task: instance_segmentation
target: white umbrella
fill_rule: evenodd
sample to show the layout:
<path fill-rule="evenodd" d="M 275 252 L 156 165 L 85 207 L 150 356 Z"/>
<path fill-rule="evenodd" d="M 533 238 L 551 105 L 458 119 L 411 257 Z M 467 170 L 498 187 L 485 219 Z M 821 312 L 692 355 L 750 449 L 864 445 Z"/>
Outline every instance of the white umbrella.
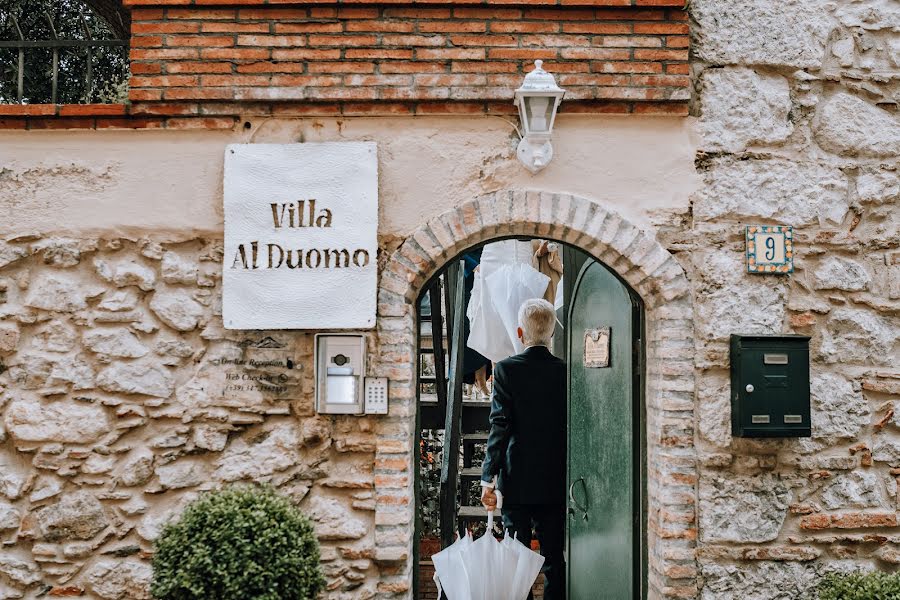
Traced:
<path fill-rule="evenodd" d="M 439 598 L 441 597 L 441 592 L 445 593 L 449 600 L 472 600 L 467 573 L 462 561 L 461 553 L 473 543 L 471 534 L 467 532 L 465 536 L 457 539 L 455 543 L 431 556 L 435 569 L 434 580 L 436 584 Z"/>
<path fill-rule="evenodd" d="M 532 550 L 507 533 L 502 543 L 518 555 L 518 561 L 515 576 L 513 582 L 511 600 L 522 600 L 526 598 L 534 583 L 543 565 L 545 558 Z"/>
<path fill-rule="evenodd" d="M 449 600 L 525 600 L 544 562 L 544 557 L 528 548 L 516 539 L 506 534 L 502 542 L 493 537 L 493 527 L 494 511 L 489 511 L 487 529 L 481 538 L 473 542 L 469 533 L 447 548 L 432 556 L 435 571 L 434 580 L 437 586 L 439 598 L 442 590 Z M 502 507 L 502 494 L 497 490 L 497 509 Z"/>
<path fill-rule="evenodd" d="M 484 535 L 464 549 L 460 555 L 468 577 L 471 600 L 521 600 L 525 597 L 517 599 L 512 595 L 519 558 L 518 553 L 500 542 L 493 536 L 493 512 L 488 512 L 488 528 Z M 453 600 L 448 594 L 449 600 Z"/>

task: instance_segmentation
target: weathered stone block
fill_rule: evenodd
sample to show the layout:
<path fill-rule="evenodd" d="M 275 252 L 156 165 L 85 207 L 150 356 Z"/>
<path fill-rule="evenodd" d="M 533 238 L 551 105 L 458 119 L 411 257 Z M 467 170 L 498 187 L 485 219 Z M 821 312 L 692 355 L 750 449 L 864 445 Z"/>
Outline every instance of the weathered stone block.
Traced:
<path fill-rule="evenodd" d="M 16 351 L 18 347 L 20 336 L 19 327 L 14 323 L 0 323 L 0 354 L 8 354 Z"/>
<path fill-rule="evenodd" d="M 698 26 L 694 31 L 696 42 L 694 50 L 700 59 L 713 64 L 749 64 L 812 68 L 821 67 L 827 37 L 832 27 L 832 20 L 826 8 L 829 4 L 824 0 L 788 0 L 774 4 L 766 0 L 701 0 L 690 3 Z"/>
<path fill-rule="evenodd" d="M 147 600 L 151 599 L 150 590 L 150 585 L 152 578 L 152 570 L 149 564 L 136 560 L 114 561 L 104 560 L 94 565 L 87 574 L 87 582 L 90 590 L 104 600 Z"/>
<path fill-rule="evenodd" d="M 219 452 L 223 450 L 227 444 L 228 436 L 227 430 L 223 430 L 222 428 L 209 425 L 200 425 L 194 428 L 192 439 L 195 447 L 215 452 Z"/>
<path fill-rule="evenodd" d="M 895 157 L 900 155 L 900 118 L 852 94 L 842 92 L 834 95 L 819 108 L 814 125 L 815 139 L 823 149 L 844 156 L 853 156 L 874 158 L 883 157 Z"/>
<path fill-rule="evenodd" d="M 64 268 L 70 268 L 78 265 L 80 261 L 82 245 L 80 241 L 75 239 L 59 238 L 52 238 L 44 240 L 40 240 L 33 245 L 32 250 L 38 252 L 42 252 L 44 263 L 53 266 Z"/>
<path fill-rule="evenodd" d="M 156 467 L 156 473 L 161 487 L 165 490 L 192 487 L 200 484 L 208 479 L 208 473 L 206 467 L 202 462 L 190 459 L 181 459 L 173 463 Z"/>
<path fill-rule="evenodd" d="M 163 280 L 167 283 L 174 284 L 196 284 L 198 273 L 198 263 L 188 260 L 176 253 L 172 252 L 167 252 L 162 256 L 161 272 Z"/>
<path fill-rule="evenodd" d="M 784 318 L 787 293 L 785 281 L 766 279 L 747 274 L 742 255 L 734 252 L 713 251 L 709 252 L 698 252 L 695 258 L 706 285 L 697 294 L 696 310 L 697 322 L 697 333 L 703 338 L 710 340 L 727 340 L 731 333 L 771 333 L 780 331 Z"/>
<path fill-rule="evenodd" d="M 132 394 L 139 394 L 164 398 L 169 397 L 174 391 L 174 380 L 171 374 L 163 367 L 149 362 L 142 363 L 115 363 L 101 371 L 97 378 L 97 385 L 105 391 Z"/>
<path fill-rule="evenodd" d="M 172 291 L 156 291 L 150 303 L 150 308 L 162 322 L 178 331 L 191 331 L 197 327 L 205 311 L 203 306 L 199 303 L 187 292 L 183 290 L 174 290 Z"/>
<path fill-rule="evenodd" d="M 10 454 L 0 449 L 0 495 L 12 500 L 20 498 L 28 481 L 29 473 L 25 468 L 22 462 L 15 457 L 10 450 Z"/>
<path fill-rule="evenodd" d="M 108 521 L 101 504 L 97 498 L 88 492 L 78 491 L 66 495 L 57 503 L 40 509 L 34 513 L 38 532 L 41 539 L 48 542 L 56 542 L 66 540 L 87 540 L 92 538 L 108 526 Z"/>
<path fill-rule="evenodd" d="M 731 443 L 731 415 L 730 382 L 727 374 L 717 373 L 704 373 L 699 380 L 697 401 L 698 405 L 698 425 L 701 436 L 710 443 L 721 448 L 727 448 Z"/>
<path fill-rule="evenodd" d="M 25 299 L 25 305 L 34 308 L 57 312 L 74 312 L 86 308 L 86 289 L 82 282 L 71 276 L 59 274 L 44 274 L 36 279 L 30 286 Z"/>
<path fill-rule="evenodd" d="M 46 386 L 54 388 L 71 385 L 72 390 L 87 390 L 95 388 L 95 374 L 92 366 L 80 355 L 62 357 L 54 363 L 46 380 Z"/>
<path fill-rule="evenodd" d="M 868 471 L 853 471 L 855 472 L 838 476 L 832 483 L 827 486 L 821 496 L 823 505 L 830 510 L 853 507 L 864 508 L 881 506 L 878 489 L 878 478 L 875 473 Z"/>
<path fill-rule="evenodd" d="M 872 453 L 874 461 L 886 463 L 893 467 L 900 467 L 900 441 L 882 436 L 876 438 Z"/>
<path fill-rule="evenodd" d="M 853 260 L 837 256 L 829 256 L 814 270 L 814 281 L 815 289 L 834 289 L 846 291 L 860 291 L 868 289 L 871 283 L 871 276 L 863 265 Z"/>
<path fill-rule="evenodd" d="M 323 416 L 319 416 L 311 418 L 304 419 L 301 426 L 303 443 L 307 445 L 316 445 L 329 439 L 331 435 L 331 419 Z"/>
<path fill-rule="evenodd" d="M 30 255 L 27 247 L 20 244 L 12 244 L 4 242 L 0 242 L 0 268 L 4 267 Z"/>
<path fill-rule="evenodd" d="M 118 479 L 121 484 L 125 486 L 135 486 L 144 484 L 153 476 L 153 468 L 154 456 L 152 452 L 145 448 L 139 448 L 134 451 L 126 460 L 122 465 Z"/>
<path fill-rule="evenodd" d="M 892 0 L 854 0 L 839 7 L 835 13 L 841 24 L 847 27 L 856 27 L 868 30 L 896 29 L 900 23 L 900 6 Z"/>
<path fill-rule="evenodd" d="M 4 421 L 7 429 L 14 439 L 22 441 L 77 443 L 91 443 L 110 430 L 110 423 L 105 411 L 101 406 L 64 400 L 58 401 L 41 401 L 29 398 L 13 400 L 6 413 Z"/>
<path fill-rule="evenodd" d="M 774 474 L 765 474 L 757 476 L 710 476 L 701 479 L 699 490 L 700 533 L 703 542 L 764 542 L 776 539 L 784 522 L 790 500 L 790 492 L 786 484 Z"/>
<path fill-rule="evenodd" d="M 105 293 L 98 306 L 99 309 L 107 311 L 116 312 L 130 311 L 136 308 L 139 300 L 138 293 L 134 288 L 125 288 L 123 289 L 111 290 Z"/>
<path fill-rule="evenodd" d="M 0 502 L 0 531 L 18 528 L 21 522 L 22 516 L 19 510 L 7 502 Z"/>
<path fill-rule="evenodd" d="M 320 540 L 332 540 L 359 539 L 365 536 L 368 530 L 367 524 L 363 521 L 354 517 L 341 502 L 330 498 L 315 497 L 310 499 L 306 512 L 313 521 L 316 534 Z"/>
<path fill-rule="evenodd" d="M 241 438 L 232 443 L 226 452 L 216 463 L 215 478 L 229 482 L 244 479 L 257 480 L 288 468 L 299 463 L 300 434 L 293 423 L 282 423 L 261 434 L 248 439 Z"/>
<path fill-rule="evenodd" d="M 22 586 L 29 586 L 41 581 L 41 575 L 38 566 L 32 561 L 21 560 L 9 554 L 3 553 L 0 556 L 0 574 L 5 575 L 12 583 Z M 13 594 L 13 598 L 18 597 Z"/>
<path fill-rule="evenodd" d="M 37 503 L 57 495 L 62 491 L 62 483 L 58 478 L 42 476 L 37 481 L 28 499 L 33 503 Z"/>
<path fill-rule="evenodd" d="M 866 310 L 851 308 L 838 308 L 831 313 L 822 332 L 819 354 L 821 359 L 830 364 L 837 363 L 891 364 L 900 330 L 893 322 Z"/>
<path fill-rule="evenodd" d="M 86 332 L 83 337 L 84 345 L 94 353 L 115 357 L 136 358 L 145 356 L 149 351 L 138 339 L 133 333 L 123 328 L 114 328 L 112 329 L 96 329 Z"/>
<path fill-rule="evenodd" d="M 135 286 L 144 291 L 150 291 L 156 287 L 156 274 L 154 270 L 140 263 L 126 260 L 111 263 L 98 258 L 94 260 L 94 265 L 99 276 L 103 279 L 114 284 L 118 287 L 124 287 Z"/>
<path fill-rule="evenodd" d="M 58 352 L 60 353 L 69 352 L 73 350 L 77 341 L 77 330 L 65 321 L 59 320 L 52 320 L 40 329 L 32 340 L 32 343 L 37 349 L 49 352 Z"/>
<path fill-rule="evenodd" d="M 704 582 L 700 597 L 701 600 L 721 600 L 725 598 L 741 598 L 747 600 L 814 600 L 818 597 L 817 586 L 826 570 L 839 570 L 835 567 L 828 569 L 819 563 L 773 562 L 762 562 L 746 565 L 717 564 L 713 562 L 702 562 L 701 572 Z"/>
<path fill-rule="evenodd" d="M 829 372 L 813 373 L 810 384 L 811 400 L 811 417 L 812 439 L 832 443 L 840 439 L 851 439 L 856 437 L 864 426 L 868 425 L 870 418 L 870 409 L 857 384 L 852 382 L 837 374 Z"/>
<path fill-rule="evenodd" d="M 848 210 L 848 181 L 839 169 L 815 163 L 784 159 L 752 160 L 738 160 L 723 158 L 711 161 L 705 174 L 706 185 L 697 195 L 694 207 L 695 218 L 701 220 L 728 218 L 741 221 L 758 218 L 772 219 L 798 226 L 829 223 L 841 224 Z"/>
<path fill-rule="evenodd" d="M 792 134 L 793 126 L 788 118 L 791 108 L 790 87 L 787 79 L 777 75 L 766 75 L 744 67 L 727 67 L 719 69 L 707 69 L 703 74 L 701 129 L 703 137 L 702 148 L 706 150 L 736 152 L 755 144 L 777 144 L 786 140 Z"/>
<path fill-rule="evenodd" d="M 876 169 L 863 169 L 859 174 L 856 181 L 857 196 L 861 202 L 882 203 L 896 202 L 900 197 L 900 174 L 896 170 Z"/>

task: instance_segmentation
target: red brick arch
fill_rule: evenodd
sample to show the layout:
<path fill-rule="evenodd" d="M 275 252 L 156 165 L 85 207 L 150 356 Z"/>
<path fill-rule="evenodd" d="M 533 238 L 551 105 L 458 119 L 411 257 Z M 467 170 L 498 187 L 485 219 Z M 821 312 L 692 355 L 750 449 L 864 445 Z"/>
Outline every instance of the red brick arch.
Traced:
<path fill-rule="evenodd" d="M 648 492 L 649 598 L 693 598 L 697 595 L 695 558 L 697 468 L 693 437 L 695 373 L 694 368 L 693 310 L 687 275 L 672 255 L 652 236 L 601 203 L 568 194 L 530 191 L 501 191 L 477 198 L 430 220 L 406 238 L 387 263 L 380 279 L 376 352 L 370 371 L 391 378 L 391 413 L 380 421 L 376 462 L 376 558 L 383 568 L 378 590 L 386 596 L 411 597 L 413 532 L 415 507 L 413 482 L 416 396 L 414 362 L 416 348 L 414 304 L 426 282 L 460 252 L 476 244 L 501 237 L 527 235 L 557 240 L 579 247 L 618 273 L 644 300 L 647 321 L 646 426 L 648 461 Z"/>

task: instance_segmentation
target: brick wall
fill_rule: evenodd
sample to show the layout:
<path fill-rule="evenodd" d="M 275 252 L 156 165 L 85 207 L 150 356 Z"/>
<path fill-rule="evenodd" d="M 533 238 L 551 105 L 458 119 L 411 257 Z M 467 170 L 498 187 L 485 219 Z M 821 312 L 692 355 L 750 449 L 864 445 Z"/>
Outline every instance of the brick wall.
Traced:
<path fill-rule="evenodd" d="M 652 0 L 658 6 L 592 7 L 534 7 L 529 2 L 487 7 L 452 4 L 423 7 L 400 3 L 373 6 L 315 5 L 283 7 L 136 7 L 133 11 L 131 98 L 139 113 L 192 115 L 253 114 L 301 114 L 513 112 L 512 93 L 538 58 L 567 90 L 566 111 L 686 114 L 689 89 L 687 15 L 674 0 Z"/>

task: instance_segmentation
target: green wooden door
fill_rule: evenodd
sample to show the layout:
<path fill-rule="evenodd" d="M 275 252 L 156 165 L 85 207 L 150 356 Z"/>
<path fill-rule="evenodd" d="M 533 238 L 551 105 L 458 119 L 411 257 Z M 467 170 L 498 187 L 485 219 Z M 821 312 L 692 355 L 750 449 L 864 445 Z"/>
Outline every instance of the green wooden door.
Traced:
<path fill-rule="evenodd" d="M 568 548 L 568 600 L 625 600 L 643 597 L 642 572 L 642 455 L 639 369 L 635 366 L 640 360 L 640 307 L 625 285 L 600 263 L 590 260 L 583 267 L 570 296 L 568 320 L 569 407 L 568 481 L 569 487 Z M 586 366 L 586 332 L 609 327 L 608 366 Z M 592 335 L 587 360 L 595 365 L 603 363 L 603 336 Z"/>

